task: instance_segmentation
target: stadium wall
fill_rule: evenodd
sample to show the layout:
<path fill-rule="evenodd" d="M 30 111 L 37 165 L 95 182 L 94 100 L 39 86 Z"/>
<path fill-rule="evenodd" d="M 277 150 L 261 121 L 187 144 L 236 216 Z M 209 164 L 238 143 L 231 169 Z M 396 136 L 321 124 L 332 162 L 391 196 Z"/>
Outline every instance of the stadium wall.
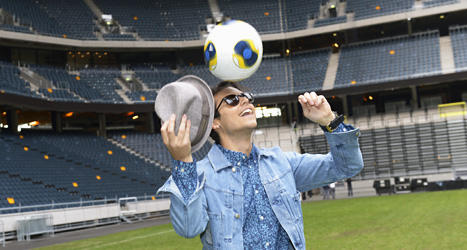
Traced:
<path fill-rule="evenodd" d="M 47 210 L 31 212 L 23 212 L 11 214 L 0 215 L 0 221 L 3 221 L 4 225 L 4 232 L 17 231 L 17 221 L 31 216 L 44 215 L 51 215 L 53 218 L 53 223 L 54 227 L 64 228 L 64 230 L 74 229 L 78 227 L 86 227 L 99 225 L 105 223 L 100 223 L 99 220 L 114 218 L 119 221 L 120 212 L 119 203 L 113 203 L 109 204 L 71 208 Z M 137 210 L 132 214 L 143 214 L 166 211 L 169 210 L 170 204 L 170 199 L 159 199 L 161 200 L 138 201 L 136 206 L 129 204 L 131 209 Z M 93 223 L 85 223 L 82 222 L 93 221 Z M 71 226 L 74 224 L 82 226 Z M 62 227 L 59 225 L 66 225 Z"/>

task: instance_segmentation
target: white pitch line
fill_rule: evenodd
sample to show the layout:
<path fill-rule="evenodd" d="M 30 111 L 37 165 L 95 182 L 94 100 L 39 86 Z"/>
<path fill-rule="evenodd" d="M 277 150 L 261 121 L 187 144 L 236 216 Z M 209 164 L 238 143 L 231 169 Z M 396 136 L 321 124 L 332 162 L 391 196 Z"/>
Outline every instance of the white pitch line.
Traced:
<path fill-rule="evenodd" d="M 139 239 L 148 237 L 157 235 L 162 234 L 173 232 L 175 231 L 173 230 L 167 230 L 169 231 L 164 231 L 152 234 L 141 236 L 136 237 L 132 237 L 132 238 L 115 242 L 105 244 L 91 247 L 92 248 L 88 248 L 85 250 L 89 249 L 92 249 L 104 247 L 108 246 L 122 243 Z"/>

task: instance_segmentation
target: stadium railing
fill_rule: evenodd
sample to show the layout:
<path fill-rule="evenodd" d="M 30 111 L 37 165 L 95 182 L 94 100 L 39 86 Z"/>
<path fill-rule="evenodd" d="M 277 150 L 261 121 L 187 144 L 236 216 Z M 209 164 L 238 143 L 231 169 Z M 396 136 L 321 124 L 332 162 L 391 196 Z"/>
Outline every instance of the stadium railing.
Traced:
<path fill-rule="evenodd" d="M 5 247 L 5 243 L 6 241 L 5 237 L 4 226 L 3 221 L 0 220 L 0 226 L 1 232 L 0 230 L 1 234 L 2 238 L 1 237 L 2 246 Z"/>

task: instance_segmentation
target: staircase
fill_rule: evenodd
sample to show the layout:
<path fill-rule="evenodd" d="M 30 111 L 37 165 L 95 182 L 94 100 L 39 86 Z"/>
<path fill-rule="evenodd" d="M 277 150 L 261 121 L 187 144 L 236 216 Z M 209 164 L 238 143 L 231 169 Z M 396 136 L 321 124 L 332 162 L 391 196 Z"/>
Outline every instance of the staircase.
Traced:
<path fill-rule="evenodd" d="M 443 36 L 445 37 L 440 37 L 439 41 L 440 45 L 440 56 L 441 62 L 442 74 L 456 73 L 455 72 L 455 65 L 453 52 L 451 40 L 450 36 Z"/>
<path fill-rule="evenodd" d="M 325 90 L 333 89 L 337 73 L 337 71 L 339 63 L 339 59 L 340 53 L 332 53 L 329 61 L 322 89 Z"/>
<path fill-rule="evenodd" d="M 136 156 L 152 164 L 153 164 L 162 169 L 169 170 L 171 170 L 172 169 L 168 166 L 164 165 L 157 161 L 153 160 L 152 160 L 146 156 L 130 148 L 125 145 L 110 138 L 106 139 L 113 144 L 117 146 L 122 149 L 123 149 L 131 154 Z"/>

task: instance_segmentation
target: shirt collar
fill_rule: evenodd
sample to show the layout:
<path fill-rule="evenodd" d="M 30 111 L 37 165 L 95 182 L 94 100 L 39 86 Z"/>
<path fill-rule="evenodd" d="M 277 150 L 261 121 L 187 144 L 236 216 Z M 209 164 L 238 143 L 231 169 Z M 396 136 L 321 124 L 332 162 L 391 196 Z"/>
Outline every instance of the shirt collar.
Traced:
<path fill-rule="evenodd" d="M 211 162 L 212 167 L 213 167 L 216 172 L 220 170 L 233 165 L 231 161 L 231 160 L 235 160 L 232 162 L 237 162 L 243 160 L 244 155 L 246 159 L 246 155 L 240 152 L 233 151 L 226 149 L 219 144 L 214 144 L 208 154 L 208 157 Z M 252 150 L 250 154 L 250 157 L 254 155 L 255 157 L 259 154 L 261 155 L 261 150 L 260 150 L 253 144 Z M 230 156 L 225 156 L 228 155 Z"/>
<path fill-rule="evenodd" d="M 236 165 L 240 162 L 245 162 L 245 161 L 253 159 L 254 161 L 257 157 L 257 150 L 254 144 L 250 153 L 249 157 L 247 157 L 247 155 L 243 153 L 230 150 L 227 149 L 218 144 L 216 144 L 220 149 L 227 159 L 232 165 Z"/>

